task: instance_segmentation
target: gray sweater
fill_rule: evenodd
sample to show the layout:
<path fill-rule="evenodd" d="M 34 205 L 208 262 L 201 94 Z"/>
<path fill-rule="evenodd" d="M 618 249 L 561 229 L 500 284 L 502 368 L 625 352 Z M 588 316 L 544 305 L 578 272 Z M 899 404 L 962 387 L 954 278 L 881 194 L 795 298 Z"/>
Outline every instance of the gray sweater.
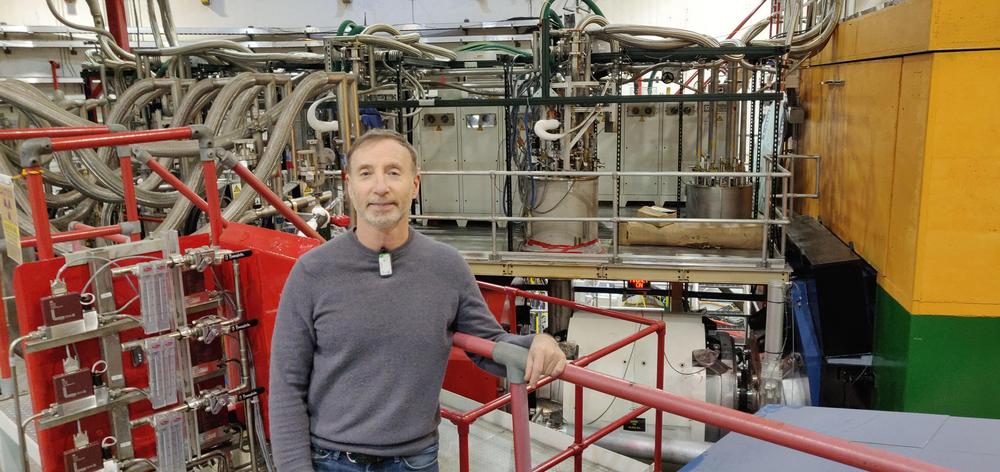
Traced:
<path fill-rule="evenodd" d="M 305 253 L 292 268 L 282 294 L 271 345 L 269 403 L 270 435 L 275 461 L 280 472 L 312 471 L 310 443 L 322 448 L 385 456 L 412 455 L 435 443 L 440 419 L 438 399 L 455 330 L 495 341 L 507 341 L 528 347 L 533 337 L 512 335 L 503 331 L 489 311 L 467 264 L 456 250 L 410 229 L 408 241 L 392 252 L 392 276 L 380 277 L 377 252 L 362 245 L 352 231 Z M 480 366 L 497 375 L 504 375 L 503 366 L 480 361 Z"/>

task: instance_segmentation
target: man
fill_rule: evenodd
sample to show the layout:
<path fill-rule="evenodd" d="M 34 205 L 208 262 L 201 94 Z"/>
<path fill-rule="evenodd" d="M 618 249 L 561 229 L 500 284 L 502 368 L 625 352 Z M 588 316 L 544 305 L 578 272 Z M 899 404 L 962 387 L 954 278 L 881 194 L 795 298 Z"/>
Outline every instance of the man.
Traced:
<path fill-rule="evenodd" d="M 541 375 L 560 375 L 567 361 L 554 339 L 547 335 L 517 336 L 505 333 L 489 312 L 468 265 L 456 250 L 412 230 L 407 222 L 411 200 L 417 196 L 420 184 L 415 150 L 400 134 L 384 130 L 372 130 L 357 139 L 347 158 L 347 189 L 357 216 L 355 230 L 334 239 L 302 256 L 292 269 L 283 291 L 272 341 L 269 400 L 272 449 L 279 472 L 319 471 L 383 471 L 414 470 L 437 471 L 437 427 L 440 420 L 438 399 L 454 331 L 459 331 L 495 341 L 507 341 L 530 348 L 525 380 L 534 385 Z M 479 365 L 497 375 L 504 375 L 504 367 L 484 360 Z"/>

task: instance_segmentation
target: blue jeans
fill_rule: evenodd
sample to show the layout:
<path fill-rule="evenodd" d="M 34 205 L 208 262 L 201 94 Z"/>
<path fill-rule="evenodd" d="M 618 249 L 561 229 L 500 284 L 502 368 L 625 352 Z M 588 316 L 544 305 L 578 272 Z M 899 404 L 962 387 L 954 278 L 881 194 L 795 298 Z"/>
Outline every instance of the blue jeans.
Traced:
<path fill-rule="evenodd" d="M 328 450 L 312 446 L 312 462 L 316 472 L 399 472 L 408 471 L 439 472 L 438 463 L 438 444 L 435 444 L 414 455 L 393 457 L 377 464 L 360 464 L 351 459 L 350 454 L 342 451 Z"/>

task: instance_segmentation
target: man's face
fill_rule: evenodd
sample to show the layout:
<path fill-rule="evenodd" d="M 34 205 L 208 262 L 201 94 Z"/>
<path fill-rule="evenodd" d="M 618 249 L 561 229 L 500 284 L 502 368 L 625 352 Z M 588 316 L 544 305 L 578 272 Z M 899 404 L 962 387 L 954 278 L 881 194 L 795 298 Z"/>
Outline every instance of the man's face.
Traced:
<path fill-rule="evenodd" d="M 387 230 L 400 225 L 407 225 L 410 203 L 417 195 L 420 180 L 409 153 L 404 147 L 391 140 L 380 140 L 366 145 L 352 156 L 349 164 L 348 183 L 348 191 L 358 218 L 357 224 L 367 224 L 379 230 Z"/>

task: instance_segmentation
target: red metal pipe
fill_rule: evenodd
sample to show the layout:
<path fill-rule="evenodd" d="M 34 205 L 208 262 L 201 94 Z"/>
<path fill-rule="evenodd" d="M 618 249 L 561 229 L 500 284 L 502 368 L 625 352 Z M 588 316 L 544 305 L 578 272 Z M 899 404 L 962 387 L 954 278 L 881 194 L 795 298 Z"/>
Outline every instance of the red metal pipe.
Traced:
<path fill-rule="evenodd" d="M 575 302 L 549 296 L 483 282 L 478 282 L 480 289 L 498 291 L 513 290 L 517 296 L 537 300 L 544 301 L 548 303 L 572 308 L 576 310 L 585 311 L 627 321 L 648 325 L 660 323 L 659 321 L 648 319 L 611 310 L 586 305 Z"/>
<path fill-rule="evenodd" d="M 466 421 L 470 423 L 490 412 L 505 406 L 510 402 L 511 398 L 510 392 L 500 397 L 473 410 L 467 412 L 461 417 Z M 538 389 L 555 381 L 555 377 L 545 377 L 539 381 L 534 388 L 528 388 L 529 392 L 538 390 Z"/>
<path fill-rule="evenodd" d="M 201 162 L 203 167 L 205 189 L 207 200 L 208 211 L 207 213 L 209 220 L 211 241 L 213 245 L 219 245 L 221 240 L 222 224 L 223 219 L 221 211 L 221 202 L 218 191 L 217 171 L 215 160 L 205 160 Z"/>
<path fill-rule="evenodd" d="M 326 241 L 323 237 L 306 223 L 301 217 L 290 208 L 247 168 L 241 164 L 237 163 L 231 167 L 237 174 L 284 217 L 291 222 L 300 231 L 310 237 L 317 239 L 321 241 Z"/>
<path fill-rule="evenodd" d="M 178 127 L 153 130 L 113 133 L 102 136 L 84 136 L 57 138 L 51 139 L 52 152 L 112 146 L 119 146 L 160 141 L 189 139 L 193 137 L 191 127 Z"/>
<path fill-rule="evenodd" d="M 54 233 L 50 235 L 50 244 L 78 241 L 117 235 L 122 237 L 125 243 L 130 239 L 121 235 L 122 229 L 120 225 L 111 225 L 100 227 L 89 227 L 63 232 Z M 21 247 L 38 247 L 38 238 L 30 237 L 25 237 L 21 239 Z"/>
<path fill-rule="evenodd" d="M 561 378 L 566 381 L 580 384 L 598 391 L 722 428 L 837 462 L 870 471 L 913 472 L 923 471 L 932 472 L 943 472 L 949 469 L 890 452 L 855 443 L 839 438 L 822 434 L 803 428 L 759 417 L 705 402 L 699 401 L 625 381 L 599 373 L 568 365 Z"/>
<path fill-rule="evenodd" d="M 154 159 L 150 159 L 144 164 L 184 196 L 190 200 L 194 205 L 207 214 L 209 213 L 207 202 L 194 192 L 185 184 L 160 164 Z"/>
<path fill-rule="evenodd" d="M 118 45 L 126 51 L 130 51 L 127 28 L 126 11 L 124 4 L 124 0 L 105 0 L 105 5 L 108 17 L 108 28 Z"/>
<path fill-rule="evenodd" d="M 103 239 L 111 241 L 117 243 L 126 243 L 130 241 L 128 237 L 122 234 L 111 234 L 113 235 L 99 236 Z M 68 226 L 68 230 L 87 229 L 95 229 L 96 227 L 73 221 Z"/>
<path fill-rule="evenodd" d="M 527 472 L 531 470 L 531 456 L 527 390 L 527 385 L 523 383 L 510 383 L 511 404 L 512 431 L 514 447 L 515 469 L 516 472 Z"/>
<path fill-rule="evenodd" d="M 60 127 L 38 128 L 24 128 L 0 129 L 0 140 L 22 140 L 49 137 L 47 138 L 68 137 L 111 133 L 108 126 L 84 126 L 82 127 Z"/>
<path fill-rule="evenodd" d="M 654 325 L 642 329 L 623 339 L 615 342 L 583 357 L 578 358 L 573 364 L 582 367 L 586 367 L 591 363 L 625 346 L 659 330 L 659 326 Z"/>
<path fill-rule="evenodd" d="M 36 249 L 37 256 L 39 260 L 43 260 L 50 259 L 54 257 L 52 237 L 49 224 L 47 207 L 45 201 L 45 190 L 40 167 L 36 166 L 24 170 L 22 173 L 26 178 L 33 223 L 37 240 Z"/>
<path fill-rule="evenodd" d="M 844 464 L 870 471 L 915 472 L 943 472 L 951 470 L 946 468 L 887 451 L 877 449 L 806 429 L 685 397 L 588 370 L 571 364 L 566 366 L 560 379 L 630 401 L 638 403 L 701 422 L 718 426 L 722 428 Z M 454 336 L 454 344 L 460 348 L 491 359 L 493 342 L 457 332 Z"/>
<path fill-rule="evenodd" d="M 126 211 L 126 220 L 132 222 L 132 221 L 139 222 L 139 217 L 132 170 L 131 155 L 127 154 L 119 157 L 121 177 L 123 183 L 124 195 L 123 199 Z M 138 232 L 131 235 L 131 241 L 138 241 L 141 236 Z"/>
<path fill-rule="evenodd" d="M 574 447 L 569 449 L 574 451 L 574 472 L 582 472 L 583 459 L 582 454 L 583 448 L 576 449 L 583 444 L 583 404 L 584 402 L 582 386 L 576 385 L 574 394 L 575 398 L 574 411 Z M 545 470 L 543 467 L 539 470 Z"/>
<path fill-rule="evenodd" d="M 666 330 L 665 325 L 661 325 L 657 332 L 657 357 L 656 380 L 656 389 L 662 391 L 664 387 L 664 371 L 665 349 L 665 338 Z M 654 452 L 654 472 L 660 472 L 662 469 L 662 445 L 663 423 L 663 414 L 662 410 L 657 409 L 655 413 Z"/>
<path fill-rule="evenodd" d="M 58 75 L 57 71 L 60 67 L 59 62 L 52 60 L 48 60 L 51 68 L 51 75 L 53 83 L 53 89 L 57 92 L 59 88 L 58 79 Z"/>
<path fill-rule="evenodd" d="M 457 425 L 459 437 L 459 456 L 460 472 L 470 472 L 469 451 L 469 433 L 470 427 L 468 423 L 461 423 Z"/>

